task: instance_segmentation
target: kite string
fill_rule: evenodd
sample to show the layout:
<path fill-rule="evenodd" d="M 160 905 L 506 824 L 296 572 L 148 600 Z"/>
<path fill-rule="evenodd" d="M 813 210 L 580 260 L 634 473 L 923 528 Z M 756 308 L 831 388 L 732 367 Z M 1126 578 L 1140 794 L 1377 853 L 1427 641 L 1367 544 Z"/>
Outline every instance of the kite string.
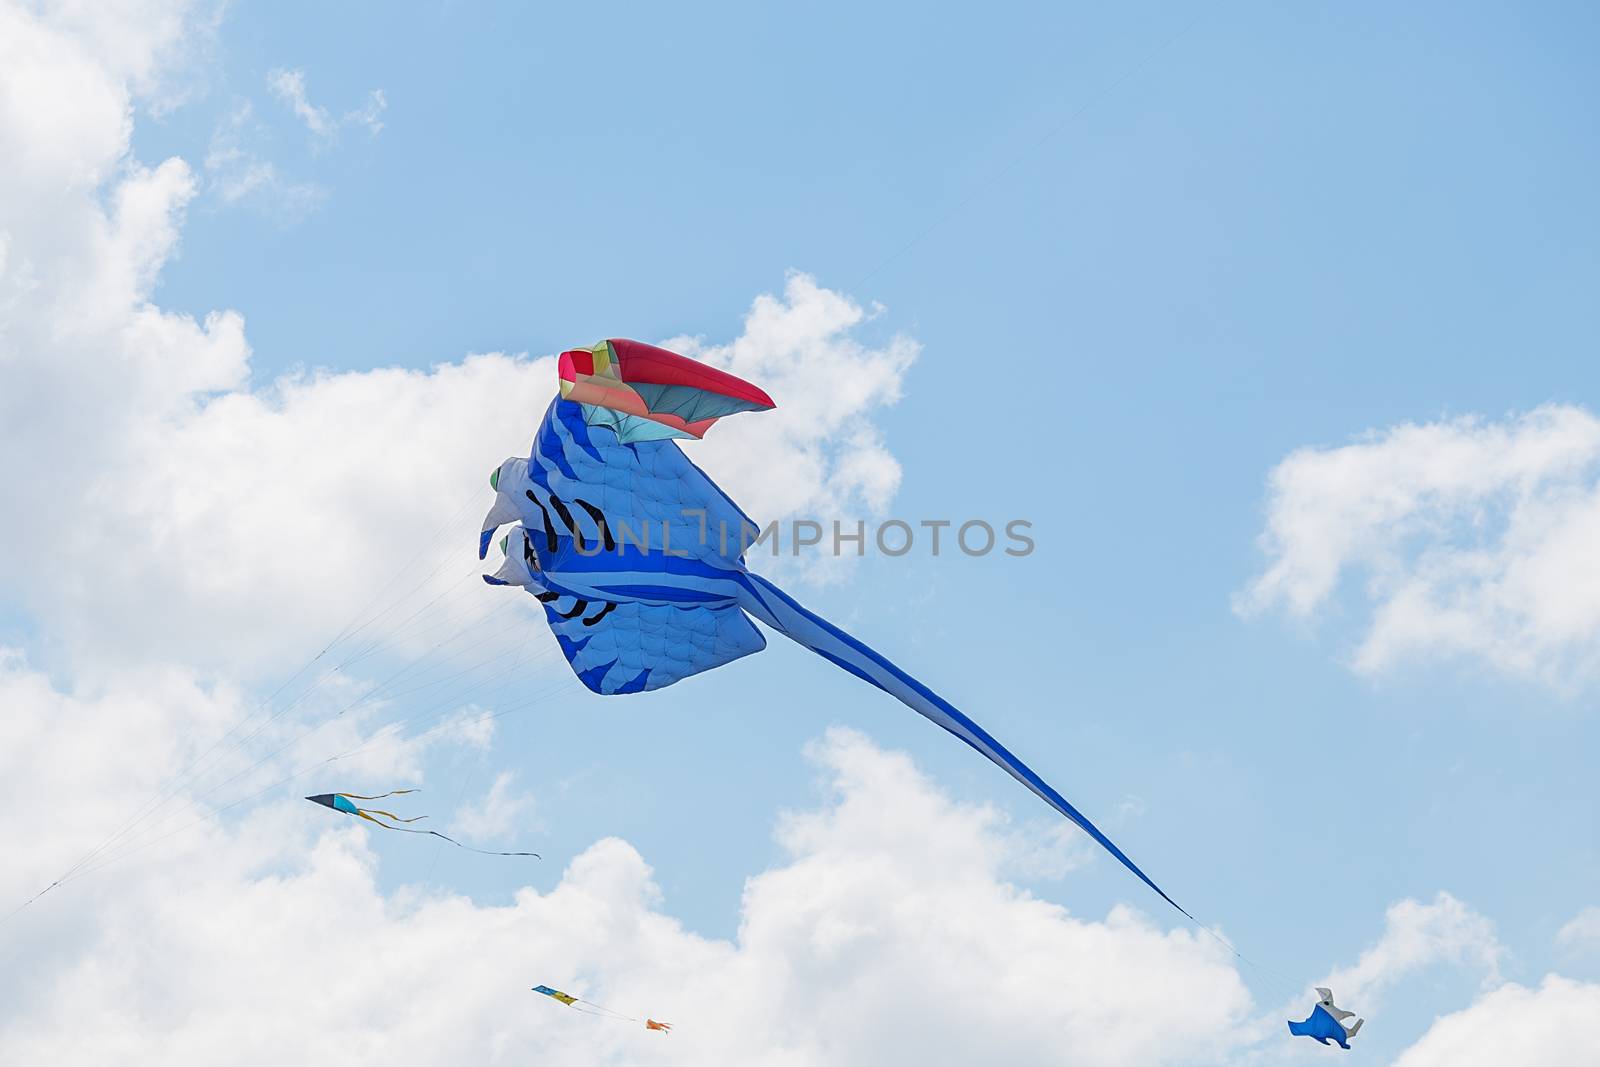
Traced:
<path fill-rule="evenodd" d="M 1204 923 L 1184 909 L 1173 904 L 1175 908 L 1183 914 L 1197 930 L 1209 937 L 1224 948 L 1232 956 L 1249 967 L 1258 974 L 1272 980 L 1281 990 L 1286 992 L 1289 999 L 1300 996 L 1306 986 L 1297 983 L 1280 972 L 1245 955 L 1236 944 L 1222 934 L 1212 925 Z"/>
<path fill-rule="evenodd" d="M 332 716 L 317 722 L 286 742 L 228 778 L 197 794 L 196 799 L 201 799 L 243 777 L 284 751 L 335 721 L 349 711 L 378 702 L 382 690 L 413 667 L 416 663 L 408 663 L 372 688 L 348 703 Z M 180 794 L 186 782 L 174 782 L 158 804 L 128 820 L 112 835 L 66 872 L 57 882 L 66 881 L 83 864 L 110 849 L 128 843 L 122 840 L 132 834 L 138 825 L 154 819 L 157 813 Z M 466 635 L 464 631 L 436 646 L 423 656 L 423 660 L 437 652 L 442 648 Z M 233 746 L 238 747 L 259 734 L 264 727 L 284 713 L 280 711 L 250 735 Z M 154 826 L 159 827 L 178 812 L 174 812 L 155 820 Z M 483 612 L 485 618 L 500 615 L 504 605 L 499 609 Z M 404 696 L 428 686 L 419 686 L 396 695 Z M 463 654 L 465 649 L 445 659 L 442 663 L 447 663 Z M 440 684 L 464 672 L 428 684 Z M 196 778 L 191 774 L 191 784 Z"/>
<path fill-rule="evenodd" d="M 454 524 L 477 495 L 476 490 L 465 497 L 455 510 L 423 545 L 367 603 L 352 616 L 350 621 L 312 657 L 308 659 L 266 697 L 255 704 L 251 712 L 237 722 L 202 752 L 160 786 L 109 836 L 72 864 L 52 882 L 0 920 L 1 924 L 52 889 L 122 836 L 126 830 L 139 821 L 152 804 L 157 804 L 156 811 L 180 788 L 186 776 L 253 718 L 268 707 L 294 682 L 348 635 L 353 636 L 387 612 L 388 608 L 351 631 L 351 625 L 381 599 L 384 588 L 395 583 L 413 562 L 432 547 Z M 326 675 L 311 687 L 316 688 Z"/>
<path fill-rule="evenodd" d="M 168 833 L 137 843 L 130 843 L 123 849 L 88 868 L 74 873 L 73 879 L 98 871 L 130 855 L 209 821 L 222 812 L 247 802 L 319 768 L 353 756 L 423 739 L 447 729 L 471 726 L 535 707 L 574 688 L 577 684 L 574 679 L 568 679 L 552 687 L 537 692 L 527 699 L 497 711 L 486 712 L 473 719 L 442 722 L 419 734 L 408 737 L 394 736 L 395 731 L 429 718 L 439 718 L 449 714 L 449 710 L 435 711 L 440 707 L 453 701 L 448 699 L 409 719 L 389 724 L 384 728 L 391 733 L 387 738 L 368 738 L 355 747 L 308 765 L 238 800 L 220 806 L 213 811 Z M 541 659 L 548 655 L 546 651 L 533 658 Z M 217 790 L 217 786 L 201 797 Z"/>
<path fill-rule="evenodd" d="M 1247 956 L 1230 940 L 1211 927 L 1196 922 L 1197 927 L 1223 946 L 1236 958 L 1259 974 L 1271 979 L 1274 984 L 1291 999 L 1302 994 L 1305 988 L 1304 984 L 1299 984 L 1279 971 Z"/>
<path fill-rule="evenodd" d="M 431 880 L 443 847 L 435 845 L 435 850 L 423 879 L 424 883 Z M 498 709 L 503 706 L 505 695 L 511 681 L 511 676 L 508 676 L 496 694 L 491 706 Z M 469 773 L 462 776 L 455 807 L 459 809 L 470 781 L 477 777 Z M 528 650 L 535 643 L 531 640 L 524 640 L 520 644 L 515 665 L 520 665 Z"/>
<path fill-rule="evenodd" d="M 76 872 L 71 879 L 62 879 L 62 883 L 96 873 L 147 848 L 211 821 L 221 813 L 260 797 L 322 767 L 354 755 L 416 740 L 458 724 L 444 723 L 412 738 L 391 738 L 386 742 L 372 742 L 308 765 L 244 797 L 223 805 L 193 821 L 158 837 L 136 844 L 119 853 L 106 857 L 89 868 Z M 498 718 L 536 706 L 575 687 L 577 681 L 569 680 L 516 705 L 460 724 L 466 725 Z"/>
<path fill-rule="evenodd" d="M 621 1014 L 610 1009 L 590 1010 L 601 1007 L 585 1000 L 577 999 L 573 1004 L 569 1005 L 573 1010 L 596 1017 L 611 1019 L 617 1021 L 625 1021 L 637 1023 L 644 1021 L 638 1018 Z"/>
<path fill-rule="evenodd" d="M 175 783 L 171 790 L 172 794 L 153 810 L 145 812 L 142 817 L 137 817 L 129 820 L 113 838 L 103 841 L 86 860 L 76 865 L 56 881 L 63 883 L 76 875 L 82 867 L 84 862 L 88 862 L 103 854 L 109 846 L 117 845 L 120 838 L 125 837 L 132 829 L 131 824 L 148 820 L 156 815 L 159 810 L 174 797 L 181 783 Z M 396 677 L 424 662 L 441 648 L 452 642 L 468 635 L 471 631 L 464 631 L 453 638 L 441 642 L 432 650 L 415 663 L 406 665 L 379 684 L 351 702 L 339 711 L 340 715 L 353 708 L 376 702 L 384 685 L 391 684 Z M 207 796 L 259 766 L 275 755 L 334 720 L 330 719 L 313 725 L 287 744 L 280 747 L 234 775 L 204 791 L 201 796 Z M 121 842 L 120 848 L 129 852 L 139 850 L 144 846 L 131 842 Z M 480 616 L 499 614 L 500 609 L 494 609 L 487 612 L 480 612 Z M 464 654 L 464 650 L 447 658 L 444 662 L 458 658 Z M 171 814 L 156 821 L 157 826 L 171 819 Z M 95 863 L 92 869 L 99 870 L 103 864 Z M 447 679 L 436 679 L 432 684 L 440 684 Z M 473 570 L 479 569 L 474 559 Z M 410 692 L 427 686 L 419 686 Z M 168 835 L 161 835 L 160 839 L 165 839 Z M 434 706 L 440 706 L 443 702 Z"/>
<path fill-rule="evenodd" d="M 310 687 L 288 704 L 268 717 L 247 734 L 230 745 L 224 754 L 230 754 L 235 751 L 242 751 L 247 744 L 257 738 L 271 725 L 302 704 L 331 677 L 344 671 L 352 662 L 371 654 L 371 645 L 369 648 L 344 660 L 326 672 Z M 376 702 L 382 690 L 447 645 L 464 635 L 459 632 L 455 637 L 437 644 L 421 657 L 406 664 L 336 712 L 334 717 L 342 716 L 348 711 Z M 178 781 L 173 784 L 162 804 L 156 806 L 156 811 L 180 791 L 186 781 Z M 200 776 L 196 763 L 190 765 L 194 772 L 188 776 L 187 782 L 192 782 Z M 434 602 L 448 593 L 448 589 L 434 598 Z M 468 575 L 463 575 L 450 588 L 459 584 Z M 399 644 L 397 638 L 390 644 Z M 281 748 L 265 758 L 276 754 Z M 475 565 L 468 573 L 477 569 Z"/>
<path fill-rule="evenodd" d="M 253 763 L 220 782 L 194 795 L 192 799 L 203 800 L 230 784 L 244 777 L 281 753 L 298 744 L 310 735 L 319 731 L 338 719 L 334 716 L 323 720 L 311 726 Z M 386 725 L 383 730 L 393 731 L 425 718 L 432 717 L 433 713 L 446 705 L 458 705 L 459 699 L 507 674 L 512 670 L 509 668 L 479 681 L 466 689 L 455 692 L 432 704 L 421 713 L 409 719 Z M 112 851 L 117 858 L 140 850 L 148 844 L 167 839 L 172 834 L 166 834 L 149 840 L 144 843 L 138 843 L 136 839 L 124 842 Z M 337 715 L 342 715 L 347 711 L 371 702 L 374 694 L 368 693 L 347 705 Z M 158 829 L 172 818 L 181 813 L 181 809 L 172 812 L 156 821 L 149 829 L 154 830 Z M 474 670 L 500 656 L 499 652 L 468 669 Z M 329 758 L 314 766 L 344 758 L 353 753 L 347 752 Z M 487 613 L 492 616 L 500 614 L 503 607 Z M 58 880 L 66 881 L 75 876 L 80 872 L 75 871 L 69 876 Z M 97 863 L 90 870 L 101 870 L 104 865 Z M 226 810 L 236 805 L 228 804 L 216 811 Z M 431 730 L 421 736 L 428 736 L 438 730 Z M 448 677 L 456 677 L 463 673 L 469 673 L 464 671 Z M 448 709 L 438 714 L 450 714 Z M 248 800 L 261 794 L 255 793 Z M 429 684 L 437 684 L 447 678 Z M 187 826 L 197 825 L 199 823 L 192 823 Z M 200 822 L 207 821 L 204 817 Z M 418 691 L 414 689 L 405 692 Z M 358 748 L 354 752 L 363 750 Z M 298 774 L 290 777 L 298 777 Z"/>
<path fill-rule="evenodd" d="M 639 1018 L 626 1015 L 598 1004 L 579 998 L 574 1006 L 581 1004 L 596 1010 L 589 1013 L 598 1015 L 602 1014 L 616 1019 L 634 1022 L 643 1022 Z"/>

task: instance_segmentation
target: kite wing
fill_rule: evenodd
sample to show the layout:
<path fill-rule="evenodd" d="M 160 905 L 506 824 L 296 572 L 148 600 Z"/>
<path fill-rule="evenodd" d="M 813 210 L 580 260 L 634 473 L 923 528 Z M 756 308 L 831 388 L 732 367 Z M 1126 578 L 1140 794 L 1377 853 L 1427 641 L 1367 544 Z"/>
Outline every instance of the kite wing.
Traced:
<path fill-rule="evenodd" d="M 763 649 L 766 639 L 733 602 L 685 603 L 656 603 L 619 598 L 613 590 L 651 581 L 648 569 L 656 565 L 629 549 L 607 557 L 607 562 L 621 561 L 622 568 L 645 568 L 631 577 L 615 570 L 605 575 L 603 585 L 586 585 L 582 592 L 558 592 L 550 586 L 566 589 L 542 570 L 534 546 L 544 535 L 516 525 L 501 543 L 506 557 L 499 570 L 484 579 L 491 584 L 524 586 L 541 601 L 546 620 L 575 675 L 589 690 L 604 696 L 655 690 Z"/>
<path fill-rule="evenodd" d="M 562 612 L 555 603 L 544 604 L 547 620 L 576 676 L 589 690 L 602 695 L 617 695 L 658 689 L 764 649 L 766 641 L 737 606 L 683 608 L 674 606 L 611 601 L 586 616 Z"/>
<path fill-rule="evenodd" d="M 719 417 L 742 411 L 770 409 L 776 405 L 764 391 L 734 376 L 669 351 L 635 341 L 611 339 L 587 349 L 564 351 L 559 360 L 559 383 L 562 397 L 580 404 L 586 423 L 610 427 L 622 443 L 678 437 L 700 438 Z"/>

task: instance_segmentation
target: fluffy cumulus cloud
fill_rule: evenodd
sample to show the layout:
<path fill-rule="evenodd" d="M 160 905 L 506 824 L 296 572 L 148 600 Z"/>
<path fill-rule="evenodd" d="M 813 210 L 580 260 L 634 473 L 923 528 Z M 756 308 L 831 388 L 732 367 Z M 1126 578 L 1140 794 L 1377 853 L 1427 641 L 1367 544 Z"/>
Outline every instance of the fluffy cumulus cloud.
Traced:
<path fill-rule="evenodd" d="M 1600 907 L 1591 906 L 1585 908 L 1561 927 L 1556 936 L 1556 943 L 1563 950 L 1574 953 L 1594 953 L 1600 956 Z"/>
<path fill-rule="evenodd" d="M 1536 988 L 1509 983 L 1485 995 L 1466 1009 L 1439 1018 L 1420 1040 L 1398 1057 L 1393 1067 L 1503 1067 L 1512 1063 L 1522 1067 L 1573 1067 L 1600 1062 L 1600 984 L 1578 982 L 1551 974 Z"/>
<path fill-rule="evenodd" d="M 1498 979 L 1500 961 L 1505 952 L 1490 921 L 1447 892 L 1439 892 L 1431 903 L 1408 899 L 1397 902 L 1387 910 L 1384 929 L 1378 940 L 1361 953 L 1355 965 L 1332 972 L 1321 984 L 1337 990 L 1343 1002 L 1375 1005 L 1386 990 L 1409 976 L 1428 967 L 1443 965 L 1468 968 L 1481 974 L 1486 984 Z"/>
<path fill-rule="evenodd" d="M 759 296 L 749 313 L 744 334 L 727 345 L 707 344 L 703 339 L 682 337 L 665 342 L 671 347 L 763 385 L 779 406 L 759 420 L 731 420 L 718 428 L 712 451 L 719 473 L 744 490 L 742 502 L 755 518 L 806 514 L 827 521 L 861 508 L 882 510 L 899 486 L 901 470 L 869 415 L 900 398 L 903 378 L 920 351 L 914 340 L 896 335 L 879 348 L 854 339 L 851 332 L 874 314 L 843 295 L 820 287 L 807 274 L 791 273 L 782 295 Z M 783 478 L 771 477 L 772 470 L 782 470 Z"/>
<path fill-rule="evenodd" d="M 734 939 L 700 937 L 674 918 L 641 854 L 622 840 L 600 840 L 574 857 L 550 890 L 519 889 L 507 903 L 480 902 L 434 888 L 380 889 L 380 863 L 365 827 L 301 818 L 292 795 L 226 821 L 205 818 L 208 805 L 181 796 L 177 829 L 54 891 L 0 928 L 0 1046 L 15 1063 L 481 1063 L 623 1064 L 640 1062 L 817 1065 L 1004 1062 L 1132 1065 L 1280 1062 L 1281 1019 L 1257 1017 L 1229 953 L 1201 933 L 1167 929 L 1124 905 L 1098 916 L 1077 916 L 1012 884 L 1007 872 L 1030 864 L 1039 844 L 989 807 L 954 803 L 905 757 L 841 728 L 809 746 L 824 799 L 777 822 L 781 860 L 747 880 Z M 146 795 L 204 748 L 200 741 L 237 714 L 239 694 L 170 668 L 123 674 L 115 685 L 66 694 L 13 654 L 0 667 L 0 806 L 29 813 L 29 844 L 0 869 L 0 894 L 12 901 L 44 884 L 128 815 L 115 798 Z M 1504 985 L 1430 1027 L 1400 1064 L 1571 1063 L 1597 988 L 1550 977 L 1539 990 Z M 1467 967 L 1492 983 L 1501 950 L 1487 921 L 1444 893 L 1429 902 L 1401 901 L 1356 964 L 1327 978 L 1346 1002 L 1370 1012 L 1398 984 L 1429 966 Z M 526 987 L 543 979 L 630 1014 L 647 1013 L 677 1024 L 671 1039 L 536 1000 Z M 513 778 L 498 776 L 481 805 L 512 838 L 536 827 Z M 366 771 L 405 779 L 416 753 L 401 749 Z M 1204 990 L 1205 1011 L 1174 1011 Z M 1502 1058 L 1459 1058 L 1486 1049 Z"/>
<path fill-rule="evenodd" d="M 503 771 L 497 775 L 484 796 L 475 800 L 455 817 L 453 827 L 465 837 L 482 842 L 502 837 L 515 828 L 530 829 L 539 825 L 530 817 L 535 805 L 535 798 L 531 793 L 517 789 L 515 772 Z"/>
<path fill-rule="evenodd" d="M 1600 539 L 1600 417 L 1578 406 L 1551 405 L 1498 421 L 1470 417 L 1393 427 L 1340 447 L 1302 449 L 1291 454 L 1271 472 L 1264 546 L 1271 561 L 1238 597 L 1235 605 L 1246 614 L 1278 609 L 1304 619 L 1325 611 L 1352 574 L 1363 578 L 1359 594 L 1371 605 L 1371 620 L 1353 655 L 1355 669 L 1376 673 L 1404 661 L 1427 657 L 1470 656 L 1506 673 L 1565 687 L 1592 682 L 1600 659 L 1600 559 L 1591 549 Z"/>
<path fill-rule="evenodd" d="M 419 783 L 427 753 L 439 746 L 483 749 L 492 737 L 494 721 L 451 698 L 422 728 L 396 730 L 392 712 L 381 702 L 362 702 L 364 683 L 330 687 L 290 715 L 273 719 L 239 688 L 173 665 L 124 668 L 114 678 L 61 687 L 14 650 L 0 652 L 0 788 L 0 807 L 28 815 L 27 840 L 0 867 L 0 915 L 60 878 L 63 886 L 50 892 L 78 895 L 69 913 L 80 918 L 161 869 L 208 869 L 216 859 L 237 874 L 229 854 L 259 874 L 303 844 L 294 827 L 304 823 L 282 809 L 251 810 L 260 796 L 292 794 L 288 784 L 337 763 L 340 778 L 359 783 Z M 76 941 L 75 924 L 55 925 L 57 913 L 44 906 L 0 927 L 0 950 L 27 954 L 35 939 Z M 526 812 L 526 800 L 502 788 L 490 791 L 488 810 L 507 825 Z M 230 836 L 218 829 L 222 817 L 242 817 Z M 248 740 L 248 745 L 214 744 L 217 738 Z"/>
<path fill-rule="evenodd" d="M 129 863 L 111 885 L 88 880 L 67 889 L 90 899 L 48 898 L 33 922 L 55 923 L 75 951 L 38 955 L 0 980 L 0 1045 L 16 1063 L 525 1063 L 732 1063 L 784 1065 L 1011 1062 L 1110 1065 L 1215 1062 L 1236 1046 L 1249 999 L 1224 950 L 1200 934 L 1164 930 L 1123 906 L 1100 918 L 1078 918 L 1009 884 L 999 873 L 1012 845 L 995 811 L 952 803 L 902 755 L 882 751 L 858 734 L 836 730 L 809 749 L 830 794 L 819 808 L 788 815 L 778 833 L 786 858 L 746 883 L 737 937 L 729 942 L 696 936 L 671 916 L 643 858 L 622 840 L 602 840 L 574 858 L 549 893 L 524 889 L 503 906 L 419 891 L 385 895 L 375 886 L 376 862 L 359 827 L 330 828 L 311 841 L 288 812 L 269 806 L 234 831 L 211 830 L 204 841 L 205 863 Z M 542 979 L 629 1014 L 647 1013 L 677 1024 L 670 1039 L 539 1001 L 526 988 Z M 1207 991 L 1204 1013 L 1172 1012 L 1198 988 Z"/>

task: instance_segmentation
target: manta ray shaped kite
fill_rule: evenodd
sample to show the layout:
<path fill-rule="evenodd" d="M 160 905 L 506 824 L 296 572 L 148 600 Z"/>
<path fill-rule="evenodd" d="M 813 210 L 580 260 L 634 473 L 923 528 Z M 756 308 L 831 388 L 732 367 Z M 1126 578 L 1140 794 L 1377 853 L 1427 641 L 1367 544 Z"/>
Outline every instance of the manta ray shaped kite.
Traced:
<path fill-rule="evenodd" d="M 1192 919 L 1084 815 L 973 720 L 863 643 L 810 611 L 746 566 L 744 553 L 759 527 L 679 449 L 673 438 L 700 438 L 721 416 L 775 407 L 769 395 L 746 381 L 663 349 L 628 340 L 610 340 L 559 356 L 560 393 L 544 415 L 529 459 L 509 458 L 489 478 L 497 497 L 481 529 L 480 559 L 502 525 L 516 524 L 501 542 L 506 562 L 486 582 L 525 588 L 542 602 L 549 625 L 577 677 L 593 692 L 610 696 L 658 689 L 761 650 L 766 644 L 752 617 L 904 703 L 977 750 L 1082 829 L 1168 903 Z"/>

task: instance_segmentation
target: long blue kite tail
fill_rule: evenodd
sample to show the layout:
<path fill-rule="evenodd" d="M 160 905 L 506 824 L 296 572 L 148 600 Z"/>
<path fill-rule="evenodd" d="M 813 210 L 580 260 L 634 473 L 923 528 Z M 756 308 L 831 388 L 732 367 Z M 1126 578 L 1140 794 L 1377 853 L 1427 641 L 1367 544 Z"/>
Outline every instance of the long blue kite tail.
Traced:
<path fill-rule="evenodd" d="M 1072 804 L 970 718 L 869 647 L 807 609 L 761 576 L 745 571 L 745 592 L 740 605 L 758 620 L 897 699 L 977 750 L 1078 826 L 1163 899 L 1197 925 L 1202 925 L 1158 886 L 1131 859 Z"/>

